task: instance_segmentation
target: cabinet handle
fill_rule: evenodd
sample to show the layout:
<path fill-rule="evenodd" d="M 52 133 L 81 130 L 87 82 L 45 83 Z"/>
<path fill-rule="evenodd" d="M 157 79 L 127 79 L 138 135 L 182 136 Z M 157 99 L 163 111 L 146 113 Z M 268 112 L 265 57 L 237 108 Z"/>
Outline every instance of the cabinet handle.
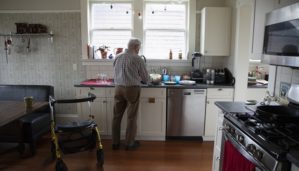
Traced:
<path fill-rule="evenodd" d="M 150 97 L 149 99 L 148 97 L 148 103 L 155 103 L 155 98 L 154 97 Z"/>
<path fill-rule="evenodd" d="M 205 103 L 210 104 L 210 102 L 208 101 Z"/>
<path fill-rule="evenodd" d="M 104 99 L 103 103 L 107 103 L 106 99 L 105 101 Z"/>
<path fill-rule="evenodd" d="M 224 89 L 220 88 L 219 87 L 218 91 L 222 91 Z"/>
<path fill-rule="evenodd" d="M 96 117 L 93 115 L 91 115 L 91 118 L 94 119 Z"/>
<path fill-rule="evenodd" d="M 216 160 L 220 160 L 220 157 L 218 156 L 217 155 Z"/>

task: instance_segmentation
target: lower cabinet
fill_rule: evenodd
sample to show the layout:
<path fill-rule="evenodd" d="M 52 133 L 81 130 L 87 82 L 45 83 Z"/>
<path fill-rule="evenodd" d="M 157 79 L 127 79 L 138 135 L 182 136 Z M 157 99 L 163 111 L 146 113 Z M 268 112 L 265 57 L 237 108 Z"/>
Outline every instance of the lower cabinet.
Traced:
<path fill-rule="evenodd" d="M 222 125 L 224 116 L 223 112 L 219 110 L 218 113 L 216 121 L 217 122 L 216 133 L 214 144 L 213 156 L 213 160 L 212 171 L 219 171 L 221 164 L 222 154 L 221 147 L 223 138 L 223 134 L 222 133 L 223 127 Z"/>
<path fill-rule="evenodd" d="M 219 109 L 215 104 L 216 101 L 233 101 L 233 93 L 234 89 L 232 88 L 208 88 L 207 91 L 207 96 L 205 122 L 205 127 L 204 140 L 207 140 L 212 141 L 215 139 L 217 122 L 217 118 L 219 110 Z"/>
<path fill-rule="evenodd" d="M 137 124 L 137 138 L 143 140 L 165 140 L 166 130 L 166 88 L 142 88 L 139 106 Z M 113 117 L 114 97 L 114 88 L 96 88 L 92 89 L 88 88 L 78 88 L 77 92 L 77 96 L 81 96 L 90 92 L 94 93 L 97 97 L 92 105 L 91 110 L 91 115 L 95 120 L 99 127 L 101 134 L 111 136 L 112 134 L 112 121 Z M 88 119 L 90 114 L 88 104 L 83 103 L 78 105 L 78 110 L 81 115 L 84 119 Z M 122 119 L 121 128 L 121 133 L 123 139 L 126 131 L 127 116 L 126 111 Z"/>
<path fill-rule="evenodd" d="M 156 140 L 165 140 L 166 132 L 166 96 L 165 98 L 147 97 L 143 97 L 140 99 L 139 114 L 138 113 L 139 120 L 138 131 L 137 135 L 141 138 L 143 139 Z"/>
<path fill-rule="evenodd" d="M 106 96 L 106 89 L 102 89 L 96 90 L 88 88 L 80 88 L 77 92 L 77 97 L 83 97 L 88 95 L 88 91 L 96 95 L 97 97 L 91 104 L 91 108 L 89 108 L 88 103 L 78 103 L 77 108 L 78 113 L 82 118 L 87 119 L 93 118 L 97 124 L 101 135 L 108 135 L 108 130 L 109 124 L 108 119 L 108 115 L 107 115 L 110 111 L 109 104 L 113 103 L 112 102 L 107 100 L 109 99 Z"/>

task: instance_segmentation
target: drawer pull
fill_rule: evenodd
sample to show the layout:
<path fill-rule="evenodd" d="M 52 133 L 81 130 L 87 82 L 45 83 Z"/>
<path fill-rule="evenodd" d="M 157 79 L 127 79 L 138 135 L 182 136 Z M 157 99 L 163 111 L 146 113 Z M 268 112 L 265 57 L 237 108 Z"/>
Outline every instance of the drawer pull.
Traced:
<path fill-rule="evenodd" d="M 218 91 L 222 91 L 222 88 L 219 88 Z"/>
<path fill-rule="evenodd" d="M 148 97 L 148 103 L 155 103 L 155 98 L 154 97 L 150 97 L 149 99 Z"/>

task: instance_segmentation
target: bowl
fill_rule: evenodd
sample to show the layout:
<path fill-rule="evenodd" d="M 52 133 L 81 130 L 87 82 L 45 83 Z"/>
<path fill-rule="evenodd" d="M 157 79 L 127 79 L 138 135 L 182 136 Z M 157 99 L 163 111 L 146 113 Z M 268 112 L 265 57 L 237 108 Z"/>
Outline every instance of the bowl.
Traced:
<path fill-rule="evenodd" d="M 150 74 L 150 77 L 151 83 L 156 85 L 160 84 L 162 76 L 159 74 Z"/>

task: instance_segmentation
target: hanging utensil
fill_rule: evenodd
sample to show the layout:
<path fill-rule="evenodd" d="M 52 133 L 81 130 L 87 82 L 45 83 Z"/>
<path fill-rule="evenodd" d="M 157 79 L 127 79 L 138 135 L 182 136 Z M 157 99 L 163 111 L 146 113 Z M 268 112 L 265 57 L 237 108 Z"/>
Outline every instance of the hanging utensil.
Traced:
<path fill-rule="evenodd" d="M 6 56 L 6 61 L 8 65 L 8 46 L 6 37 L 5 36 L 4 47 L 4 48 Z"/>
<path fill-rule="evenodd" d="M 26 46 L 27 52 L 28 54 L 30 51 L 30 36 L 28 39 L 27 48 Z"/>

